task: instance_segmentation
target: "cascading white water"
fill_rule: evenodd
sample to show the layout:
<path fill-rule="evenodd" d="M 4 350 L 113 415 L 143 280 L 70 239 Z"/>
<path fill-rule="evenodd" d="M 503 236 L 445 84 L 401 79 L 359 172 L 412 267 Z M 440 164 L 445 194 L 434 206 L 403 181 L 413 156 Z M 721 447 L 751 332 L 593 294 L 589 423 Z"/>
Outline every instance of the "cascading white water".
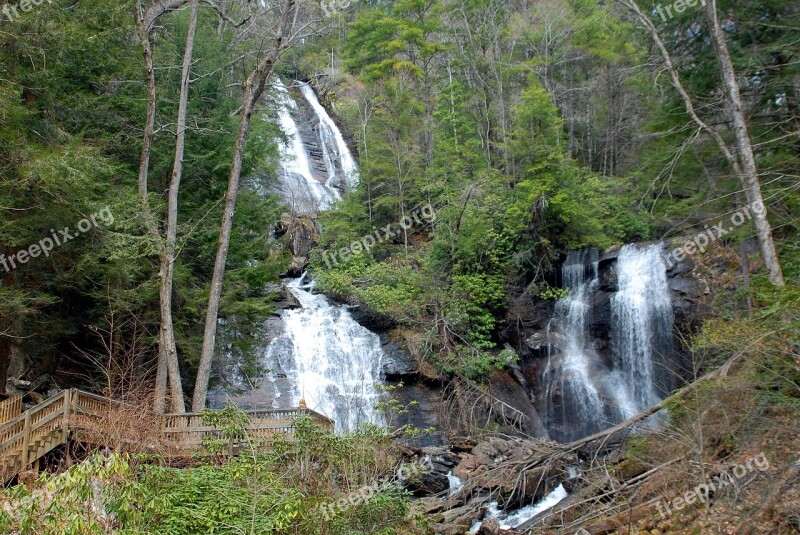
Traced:
<path fill-rule="evenodd" d="M 265 321 L 263 342 L 251 351 L 260 354 L 259 363 L 267 372 L 261 377 L 236 380 L 241 368 L 234 362 L 222 366 L 226 387 L 215 393 L 214 402 L 218 407 L 229 400 L 244 408 L 295 408 L 303 398 L 308 407 L 335 420 L 337 433 L 355 430 L 360 423 L 383 423 L 383 415 L 374 408 L 380 397 L 376 388 L 382 381 L 383 349 L 378 336 L 356 322 L 346 307 L 330 303 L 324 295 L 313 293 L 313 283 L 303 278 L 285 281 L 286 286 L 303 308 L 282 311 L 280 325 L 276 327 L 274 319 Z M 341 180 L 358 180 L 357 167 L 341 133 L 317 99 L 312 87 L 301 82 L 297 82 L 313 114 L 299 107 L 283 83 L 275 78 L 274 85 L 277 90 L 275 112 L 280 126 L 286 137 L 281 141 L 280 162 L 282 170 L 277 186 L 284 202 L 295 212 L 316 212 L 329 209 L 340 196 L 335 188 Z M 322 176 L 319 162 L 312 159 L 318 146 L 323 154 L 327 176 Z M 295 116 L 320 124 L 315 128 L 297 124 Z"/>
<path fill-rule="evenodd" d="M 448 495 L 451 496 L 455 494 L 462 489 L 464 485 L 463 481 L 459 477 L 454 475 L 451 469 L 446 475 L 448 480 L 449 486 Z"/>
<path fill-rule="evenodd" d="M 551 436 L 562 441 L 574 440 L 598 431 L 641 412 L 658 402 L 669 389 L 669 358 L 672 353 L 671 341 L 672 311 L 665 266 L 661 258 L 661 244 L 644 246 L 626 245 L 619 251 L 614 269 L 617 277 L 617 290 L 606 304 L 610 307 L 609 333 L 610 355 L 597 350 L 590 328 L 593 310 L 601 293 L 598 275 L 598 253 L 593 249 L 570 252 L 562 268 L 563 286 L 569 289 L 569 295 L 557 302 L 553 319 L 548 327 L 548 360 L 542 375 L 545 421 Z"/>
<path fill-rule="evenodd" d="M 335 420 L 337 432 L 353 430 L 361 423 L 383 423 L 382 415 L 373 408 L 380 398 L 376 386 L 381 382 L 383 350 L 378 336 L 356 322 L 345 306 L 331 304 L 323 295 L 312 293 L 313 282 L 307 283 L 301 278 L 286 282 L 287 286 L 300 302 L 303 308 L 283 312 L 283 333 L 271 343 L 268 352 L 272 353 L 276 350 L 285 354 L 274 356 L 283 362 L 283 369 L 292 385 L 293 401 L 295 407 L 303 398 L 308 407 Z"/>
<path fill-rule="evenodd" d="M 297 212 L 315 212 L 329 209 L 340 196 L 336 190 L 329 184 L 323 184 L 314 178 L 304 142 L 292 113 L 297 110 L 297 105 L 280 79 L 276 79 L 274 83 L 276 89 L 277 115 L 279 124 L 287 139 L 280 142 L 281 155 L 280 160 L 282 170 L 278 186 L 284 200 Z"/>
<path fill-rule="evenodd" d="M 323 156 L 328 174 L 326 184 L 330 186 L 339 185 L 339 172 L 348 189 L 356 186 L 359 180 L 358 167 L 342 134 L 324 107 L 320 103 L 314 90 L 308 83 L 298 82 L 301 92 L 314 111 L 319 120 L 319 134 Z"/>
<path fill-rule="evenodd" d="M 616 366 L 621 373 L 639 412 L 659 402 L 667 386 L 657 377 L 671 373 L 664 368 L 663 361 L 672 353 L 671 334 L 673 315 L 665 266 L 661 256 L 662 248 L 660 244 L 646 246 L 626 245 L 620 250 L 616 266 L 618 283 L 618 290 L 611 299 L 612 321 L 611 343 Z"/>
<path fill-rule="evenodd" d="M 487 507 L 487 517 L 497 519 L 500 525 L 501 530 L 513 529 L 518 527 L 532 519 L 541 513 L 552 508 L 568 496 L 567 490 L 561 485 L 560 485 L 552 491 L 538 502 L 526 506 L 514 511 L 501 511 L 498 507 L 498 502 L 490 502 Z M 468 533 L 471 534 L 477 534 L 482 526 L 482 521 L 474 522 Z"/>
<path fill-rule="evenodd" d="M 563 357 L 557 366 L 553 365 L 552 358 L 549 357 L 545 377 L 548 388 L 547 400 L 555 398 L 555 389 L 559 389 L 562 402 L 560 406 L 562 419 L 568 418 L 570 412 L 581 421 L 588 422 L 593 420 L 602 421 L 603 415 L 603 403 L 590 375 L 590 358 L 587 354 L 586 327 L 586 320 L 590 310 L 589 297 L 596 287 L 596 260 L 591 263 L 592 275 L 587 281 L 585 260 L 581 251 L 571 252 L 562 268 L 563 286 L 569 290 L 569 294 L 557 302 L 555 309 L 555 318 L 561 338 Z"/>

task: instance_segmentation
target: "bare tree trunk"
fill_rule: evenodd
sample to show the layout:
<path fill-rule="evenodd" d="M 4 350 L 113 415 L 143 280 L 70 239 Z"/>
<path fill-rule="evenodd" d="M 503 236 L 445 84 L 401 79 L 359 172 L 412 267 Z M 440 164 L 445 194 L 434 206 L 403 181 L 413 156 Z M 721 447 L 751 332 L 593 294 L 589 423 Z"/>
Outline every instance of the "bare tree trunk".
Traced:
<path fill-rule="evenodd" d="M 771 226 L 767 218 L 766 208 L 764 204 L 756 162 L 743 110 L 739 87 L 723 31 L 720 25 L 716 8 L 716 0 L 708 0 L 704 4 L 711 37 L 715 47 L 730 111 L 732 115 L 739 159 L 744 172 L 741 176 L 747 200 L 750 206 L 763 206 L 764 209 L 752 210 L 754 221 L 763 258 L 770 274 L 769 279 L 776 286 L 781 287 L 785 285 L 781 267 L 774 243 Z"/>
<path fill-rule="evenodd" d="M 770 281 L 777 286 L 785 285 L 767 217 L 767 210 L 762 197 L 756 164 L 742 108 L 738 85 L 724 38 L 717 18 L 715 5 L 713 0 L 706 4 L 706 12 L 709 19 L 710 29 L 720 65 L 722 69 L 728 103 L 733 115 L 738 151 L 738 157 L 717 132 L 698 116 L 692 101 L 682 84 L 678 72 L 666 47 L 652 22 L 634 0 L 622 0 L 623 4 L 633 11 L 648 31 L 661 53 L 674 85 L 683 100 L 687 112 L 694 122 L 705 132 L 712 137 L 735 172 L 740 178 L 756 226 L 762 257 L 770 273 Z"/>
<path fill-rule="evenodd" d="M 4 395 L 6 392 L 6 386 L 8 378 L 8 372 L 11 360 L 11 344 L 10 339 L 0 332 L 0 395 Z"/>
<path fill-rule="evenodd" d="M 278 56 L 292 39 L 286 39 L 286 32 L 296 24 L 296 11 L 293 16 L 295 0 L 284 0 L 282 13 L 274 42 L 256 68 L 251 72 L 244 85 L 244 91 L 240 122 L 236 138 L 217 250 L 209 297 L 201 355 L 195 385 L 192 406 L 192 410 L 196 412 L 202 411 L 205 407 L 217 330 L 218 315 L 226 264 L 230 243 L 233 219 L 240 181 L 244 151 L 253 110 L 265 87 L 267 80 L 272 73 Z"/>
<path fill-rule="evenodd" d="M 137 2 L 136 9 L 136 20 L 145 63 L 146 75 L 147 108 L 138 179 L 138 191 L 147 230 L 158 245 L 160 257 L 165 257 L 164 245 L 149 203 L 148 192 L 148 176 L 152 142 L 155 131 L 156 97 L 156 87 L 152 51 L 149 32 L 150 24 L 150 12 L 145 13 L 141 2 Z M 166 368 L 169 375 L 170 391 L 172 399 L 172 408 L 174 412 L 184 412 L 182 385 L 177 359 L 177 355 L 170 355 L 164 348 L 163 332 L 160 336 L 159 361 L 159 370 L 163 366 L 162 361 L 166 363 Z M 163 411 L 166 392 L 163 386 L 163 378 L 157 376 L 155 409 Z M 160 306 L 162 323 L 164 318 L 164 306 L 162 301 Z"/>
<path fill-rule="evenodd" d="M 172 363 L 177 367 L 178 360 L 172 312 L 172 301 L 178 213 L 178 194 L 182 176 L 185 147 L 187 109 L 191 67 L 198 15 L 198 1 L 194 0 L 191 7 L 182 67 L 181 83 L 177 119 L 174 163 L 169 186 L 167 208 L 166 238 L 163 253 L 160 258 L 160 284 L 159 293 L 160 299 L 161 341 L 158 373 L 163 373 L 161 363 Z M 157 375 L 157 387 L 163 379 Z M 183 408 L 182 395 L 179 402 Z M 173 400 L 173 411 L 177 405 Z"/>
<path fill-rule="evenodd" d="M 157 368 L 155 384 L 155 390 L 154 411 L 158 414 L 165 414 L 165 405 L 167 385 L 167 366 L 166 359 L 162 358 L 162 354 L 160 348 L 164 347 L 163 336 L 163 331 L 160 331 L 159 335 L 159 354 L 157 362 Z"/>

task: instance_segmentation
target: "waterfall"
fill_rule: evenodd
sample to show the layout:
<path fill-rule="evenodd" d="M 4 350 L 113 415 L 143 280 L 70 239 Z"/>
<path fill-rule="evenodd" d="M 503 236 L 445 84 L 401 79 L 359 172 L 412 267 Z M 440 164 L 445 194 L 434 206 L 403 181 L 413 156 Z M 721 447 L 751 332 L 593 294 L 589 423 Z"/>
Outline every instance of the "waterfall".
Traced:
<path fill-rule="evenodd" d="M 621 411 L 627 414 L 633 411 L 624 389 L 614 388 L 605 388 L 604 373 L 592 340 L 587 335 L 587 324 L 592 313 L 591 300 L 598 287 L 598 254 L 594 248 L 580 251 L 570 251 L 562 268 L 563 286 L 569 290 L 568 295 L 556 303 L 552 327 L 548 328 L 550 353 L 544 375 L 546 390 L 545 417 L 550 434 L 559 440 L 568 441 L 600 431 L 617 419 Z M 558 350 L 558 356 L 552 355 L 553 348 Z"/>
<path fill-rule="evenodd" d="M 313 293 L 314 284 L 304 276 L 298 279 L 286 280 L 285 285 L 299 302 L 300 308 L 280 311 L 280 320 L 266 319 L 261 341 L 254 350 L 266 374 L 243 382 L 231 378 L 235 363 L 229 363 L 224 374 L 228 385 L 244 387 L 213 393 L 212 404 L 219 406 L 229 399 L 242 408 L 288 408 L 298 406 L 303 399 L 308 407 L 335 420 L 337 433 L 355 430 L 362 423 L 383 424 L 383 416 L 374 407 L 379 400 L 378 386 L 382 381 L 382 362 L 384 355 L 379 337 L 356 322 L 346 306 L 333 304 L 323 295 Z M 340 131 L 319 102 L 312 88 L 306 84 L 297 82 L 307 104 L 302 110 L 280 80 L 275 80 L 277 92 L 275 113 L 286 138 L 280 141 L 281 171 L 278 182 L 278 190 L 285 203 L 296 212 L 316 212 L 329 209 L 340 196 L 336 188 L 351 185 L 358 179 L 357 167 Z"/>
<path fill-rule="evenodd" d="M 608 293 L 600 288 L 598 252 L 594 249 L 569 252 L 561 271 L 563 286 L 569 290 L 568 295 L 556 303 L 553 318 L 548 326 L 548 357 L 541 376 L 545 422 L 551 436 L 561 441 L 571 441 L 602 430 L 639 413 L 656 403 L 668 392 L 671 381 L 669 363 L 672 354 L 671 329 L 673 319 L 665 266 L 661 258 L 661 244 L 643 246 L 626 245 L 619 252 L 613 269 L 617 283 L 616 292 L 603 303 Z M 599 347 L 593 328 L 597 313 L 609 316 L 608 347 Z"/>
<path fill-rule="evenodd" d="M 378 336 L 356 322 L 345 306 L 331 304 L 324 295 L 312 293 L 314 282 L 305 283 L 302 278 L 289 281 L 287 286 L 300 302 L 303 308 L 285 311 L 283 315 L 283 333 L 269 344 L 268 353 L 273 362 L 280 362 L 284 372 L 292 386 L 292 404 L 296 406 L 303 398 L 308 407 L 335 420 L 337 432 L 353 430 L 361 423 L 382 423 L 382 417 L 374 408 L 379 396 L 375 386 L 381 382 L 382 347 Z"/>
<path fill-rule="evenodd" d="M 448 481 L 449 485 L 448 496 L 452 496 L 458 492 L 463 488 L 464 484 L 462 480 L 457 476 L 454 475 L 451 470 L 446 474 Z"/>
<path fill-rule="evenodd" d="M 315 92 L 309 84 L 302 82 L 298 82 L 302 94 L 316 114 L 319 122 L 319 132 L 323 157 L 328 175 L 326 184 L 333 186 L 347 185 L 348 190 L 356 186 L 359 180 L 359 176 L 356 163 L 342 134 L 326 110 L 319 101 Z"/>
<path fill-rule="evenodd" d="M 276 111 L 279 124 L 287 139 L 280 141 L 280 157 L 281 171 L 277 187 L 282 199 L 296 212 L 307 212 L 311 213 L 329 209 L 340 196 L 336 190 L 327 182 L 323 184 L 314 177 L 309 156 L 306 150 L 305 143 L 293 115 L 299 107 L 279 78 L 274 83 L 276 90 Z"/>
<path fill-rule="evenodd" d="M 658 244 L 645 246 L 627 245 L 620 250 L 616 266 L 618 283 L 618 290 L 611 300 L 612 320 L 611 344 L 616 366 L 621 372 L 636 404 L 637 411 L 641 411 L 657 403 L 666 392 L 670 381 L 669 372 L 665 365 L 665 360 L 672 352 L 672 342 L 671 333 L 673 317 L 665 266 L 661 257 L 662 247 Z"/>
<path fill-rule="evenodd" d="M 507 530 L 516 528 L 524 524 L 543 512 L 552 508 L 568 496 L 566 489 L 561 484 L 539 501 L 514 511 L 501 511 L 498 507 L 498 503 L 494 501 L 488 504 L 486 516 L 489 518 L 494 518 L 498 520 L 501 530 Z M 477 521 L 470 527 L 469 534 L 477 534 L 482 526 L 483 521 Z"/>

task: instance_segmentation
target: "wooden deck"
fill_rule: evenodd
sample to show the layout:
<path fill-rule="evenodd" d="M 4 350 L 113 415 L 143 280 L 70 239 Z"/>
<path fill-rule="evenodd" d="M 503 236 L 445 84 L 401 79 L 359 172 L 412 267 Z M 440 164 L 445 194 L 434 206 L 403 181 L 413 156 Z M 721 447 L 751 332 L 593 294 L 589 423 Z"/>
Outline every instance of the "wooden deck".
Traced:
<path fill-rule="evenodd" d="M 91 432 L 92 423 L 103 422 L 121 402 L 76 389 L 65 390 L 22 413 L 21 396 L 13 397 L 0 403 L 0 474 L 3 484 L 58 446 L 67 442 L 70 438 L 91 444 L 102 445 L 102 438 Z M 243 411 L 249 416 L 246 431 L 247 438 L 251 440 L 268 439 L 277 435 L 293 436 L 295 430 L 294 419 L 301 416 L 310 416 L 315 424 L 326 431 L 333 432 L 334 421 L 305 407 L 291 409 Z M 186 453 L 199 449 L 207 438 L 222 438 L 221 430 L 205 424 L 201 413 L 168 414 L 161 417 L 161 437 L 170 449 L 178 453 Z M 235 444 L 230 439 L 228 453 L 235 453 Z"/>

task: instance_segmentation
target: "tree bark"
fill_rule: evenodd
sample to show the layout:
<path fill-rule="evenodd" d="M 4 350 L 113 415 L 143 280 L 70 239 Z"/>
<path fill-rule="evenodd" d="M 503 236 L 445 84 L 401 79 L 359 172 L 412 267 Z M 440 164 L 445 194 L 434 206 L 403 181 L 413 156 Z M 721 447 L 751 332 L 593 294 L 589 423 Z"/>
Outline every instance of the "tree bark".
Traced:
<path fill-rule="evenodd" d="M 741 178 L 749 206 L 763 206 L 764 210 L 752 210 L 754 223 L 756 228 L 762 255 L 769 273 L 769 279 L 776 286 L 781 287 L 785 285 L 781 267 L 774 243 L 771 226 L 768 220 L 762 194 L 757 166 L 744 114 L 738 83 L 723 31 L 720 25 L 716 8 L 716 0 L 708 0 L 704 3 L 711 37 L 721 71 L 724 88 L 733 122 L 737 148 L 737 155 L 741 162 L 742 171 Z"/>
<path fill-rule="evenodd" d="M 11 342 L 6 336 L 0 333 L 0 397 L 6 394 L 6 386 L 8 378 L 8 371 L 10 366 L 11 356 Z"/>
<path fill-rule="evenodd" d="M 160 259 L 160 289 L 159 287 L 161 326 L 161 343 L 159 355 L 159 372 L 163 373 L 161 363 L 166 363 L 168 368 L 170 363 L 177 368 L 178 359 L 172 312 L 172 300 L 178 214 L 178 194 L 182 176 L 185 147 L 186 124 L 191 67 L 198 15 L 198 0 L 192 2 L 183 59 L 177 121 L 174 163 L 169 186 L 167 208 L 166 239 Z M 178 405 L 173 402 L 173 409 Z M 181 406 L 183 406 L 181 395 Z"/>
<path fill-rule="evenodd" d="M 162 259 L 165 255 L 165 247 L 149 203 L 148 190 L 148 176 L 152 142 L 155 135 L 156 87 L 151 43 L 149 29 L 155 18 L 150 16 L 151 10 L 145 12 L 140 1 L 136 4 L 136 21 L 145 64 L 146 76 L 147 109 L 138 177 L 138 192 L 147 231 L 156 242 Z M 176 354 L 170 355 L 164 348 L 163 326 L 160 341 L 158 370 L 162 371 L 165 366 L 168 373 L 172 407 L 173 412 L 184 413 L 182 385 Z M 166 393 L 163 387 L 163 377 L 156 376 L 155 409 L 162 414 L 164 410 L 164 400 Z M 162 323 L 165 309 L 162 301 L 160 308 Z"/>
<path fill-rule="evenodd" d="M 296 11 L 293 16 L 295 0 L 284 0 L 283 7 L 274 42 L 261 61 L 248 77 L 244 85 L 243 103 L 240 121 L 236 138 L 221 224 L 220 232 L 209 297 L 201 355 L 195 385 L 192 406 L 193 412 L 199 412 L 205 409 L 207 392 L 215 346 L 219 310 L 226 263 L 229 249 L 234 213 L 240 182 L 244 152 L 252 114 L 256 103 L 263 93 L 266 83 L 274 68 L 275 62 L 287 44 L 286 32 L 296 23 Z"/>

